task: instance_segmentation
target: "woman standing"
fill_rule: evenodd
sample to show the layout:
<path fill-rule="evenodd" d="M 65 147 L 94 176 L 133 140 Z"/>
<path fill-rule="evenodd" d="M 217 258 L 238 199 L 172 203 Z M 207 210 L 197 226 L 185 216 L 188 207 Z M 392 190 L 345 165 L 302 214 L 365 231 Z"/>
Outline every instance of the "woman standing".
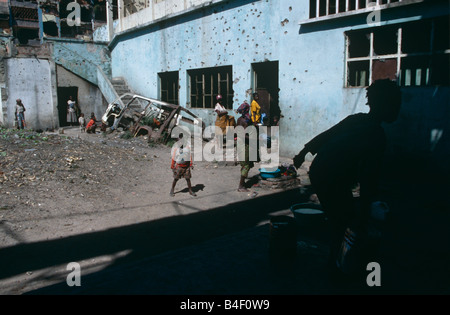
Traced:
<path fill-rule="evenodd" d="M 76 103 L 72 98 L 72 96 L 70 96 L 68 101 L 67 102 L 67 122 L 72 126 L 74 126 L 77 122 L 76 107 Z"/>
<path fill-rule="evenodd" d="M 16 115 L 18 123 L 18 128 L 20 129 L 24 129 L 25 125 L 25 120 L 24 116 L 25 108 L 21 100 L 22 99 L 17 99 L 16 102 Z"/>
<path fill-rule="evenodd" d="M 236 126 L 236 122 L 234 117 L 227 114 L 229 113 L 223 105 L 223 99 L 221 95 L 219 93 L 216 98 L 217 102 L 215 107 L 215 111 L 217 114 L 215 125 L 221 129 L 224 136 L 226 133 L 226 127 L 231 126 Z"/>

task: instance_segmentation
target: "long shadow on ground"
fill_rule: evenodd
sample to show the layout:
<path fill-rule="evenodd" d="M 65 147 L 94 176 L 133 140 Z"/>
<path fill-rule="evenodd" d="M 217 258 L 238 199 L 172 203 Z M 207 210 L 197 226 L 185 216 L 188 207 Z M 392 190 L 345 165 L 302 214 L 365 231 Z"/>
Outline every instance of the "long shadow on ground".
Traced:
<path fill-rule="evenodd" d="M 268 225 L 257 226 L 261 222 L 267 220 L 272 212 L 289 209 L 292 204 L 303 201 L 298 189 L 289 190 L 191 214 L 164 218 L 148 222 L 54 240 L 19 245 L 0 249 L 0 280 L 29 271 L 129 250 L 129 254 L 114 261 L 112 265 L 101 271 L 82 277 L 82 287 L 67 287 L 66 282 L 33 291 L 28 294 L 315 294 L 344 293 L 431 294 L 450 293 L 450 238 L 448 200 L 445 194 L 449 186 L 445 175 L 437 182 L 431 183 L 430 178 L 421 177 L 424 184 L 419 185 L 412 174 L 408 176 L 390 169 L 381 186 L 381 198 L 389 203 L 391 213 L 382 242 L 380 260 L 382 280 L 379 290 L 365 287 L 363 291 L 345 291 L 343 287 L 330 287 L 323 272 L 326 249 L 320 243 L 300 242 L 295 263 L 290 266 L 279 264 L 275 273 L 267 259 Z M 432 193 L 436 196 L 434 204 L 429 198 Z"/>

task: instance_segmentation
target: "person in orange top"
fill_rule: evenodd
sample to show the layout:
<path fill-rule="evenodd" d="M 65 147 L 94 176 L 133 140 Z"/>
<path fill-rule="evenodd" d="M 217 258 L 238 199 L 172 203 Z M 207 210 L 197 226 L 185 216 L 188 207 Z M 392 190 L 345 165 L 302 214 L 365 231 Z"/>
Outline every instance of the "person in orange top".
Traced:
<path fill-rule="evenodd" d="M 86 127 L 86 132 L 89 133 L 95 133 L 96 129 L 96 118 L 94 113 L 92 111 L 91 116 L 91 118 Z"/>
<path fill-rule="evenodd" d="M 171 168 L 173 171 L 173 179 L 172 187 L 170 193 L 170 197 L 175 195 L 174 191 L 177 181 L 182 178 L 185 178 L 188 186 L 189 194 L 193 196 L 196 196 L 192 189 L 191 184 L 191 168 L 193 168 L 192 158 L 190 148 L 188 144 L 184 144 L 180 146 L 175 145 L 172 149 L 172 153 Z M 183 139 L 183 134 L 180 134 L 179 140 Z"/>

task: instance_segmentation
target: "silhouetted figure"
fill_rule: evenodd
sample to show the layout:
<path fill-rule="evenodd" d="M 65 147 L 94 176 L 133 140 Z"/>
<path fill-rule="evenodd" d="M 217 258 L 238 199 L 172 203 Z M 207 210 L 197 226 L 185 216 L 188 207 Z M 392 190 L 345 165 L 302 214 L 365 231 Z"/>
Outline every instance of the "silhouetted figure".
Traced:
<path fill-rule="evenodd" d="M 367 98 L 370 109 L 368 113 L 360 113 L 351 115 L 307 143 L 301 151 L 294 158 L 294 164 L 297 168 L 301 166 L 308 152 L 316 155 L 310 167 L 309 175 L 312 186 L 315 191 L 332 228 L 330 249 L 331 249 L 330 263 L 335 264 L 336 256 L 343 238 L 346 228 L 351 227 L 358 234 L 365 230 L 371 203 L 377 200 L 377 191 L 379 176 L 386 145 L 386 139 L 384 130 L 381 126 L 382 122 L 391 123 L 397 119 L 401 103 L 401 92 L 396 83 L 388 79 L 376 81 L 367 88 Z M 358 207 L 355 206 L 352 190 L 359 182 L 360 188 L 360 198 Z"/>

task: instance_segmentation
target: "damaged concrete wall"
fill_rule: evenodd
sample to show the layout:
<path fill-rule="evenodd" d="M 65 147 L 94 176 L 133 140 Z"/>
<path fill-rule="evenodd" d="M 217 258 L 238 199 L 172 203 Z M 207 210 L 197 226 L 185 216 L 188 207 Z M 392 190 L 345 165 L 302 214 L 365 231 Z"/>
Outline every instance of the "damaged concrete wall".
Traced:
<path fill-rule="evenodd" d="M 338 122 L 348 115 L 359 112 L 367 112 L 365 88 L 345 88 L 345 32 L 352 29 L 367 27 L 365 14 L 345 20 L 339 19 L 303 26 L 298 23 L 309 19 L 309 1 L 232 1 L 204 7 L 187 15 L 167 20 L 118 36 L 112 46 L 112 75 L 125 78 L 133 90 L 147 97 L 159 97 L 158 72 L 179 71 L 179 100 L 181 105 L 189 107 L 189 70 L 209 67 L 232 66 L 234 98 L 233 105 L 234 110 L 245 100 L 250 101 L 249 91 L 255 86 L 252 77 L 252 64 L 267 61 L 279 61 L 279 104 L 284 118 L 280 121 L 281 155 L 290 157 L 297 153 L 307 141 Z M 448 89 L 444 87 L 439 88 L 439 100 L 430 92 L 431 88 L 405 89 L 406 95 L 411 95 L 407 100 L 401 115 L 411 115 L 386 129 L 395 143 L 390 143 L 389 151 L 430 152 L 430 132 L 435 129 L 434 125 L 449 125 L 448 111 L 436 105 L 437 111 L 428 110 L 423 104 L 448 101 Z M 207 125 L 214 124 L 215 114 L 212 109 L 191 109 L 194 113 L 202 117 Z M 407 9 L 403 9 L 389 14 L 382 14 L 388 23 L 401 23 L 403 15 L 399 14 Z M 412 19 L 421 18 L 420 6 L 408 13 Z M 438 145 L 446 147 L 445 152 L 450 152 L 448 143 L 443 135 Z M 398 132 L 405 127 L 411 132 Z M 428 111 L 426 116 L 420 115 L 420 111 Z M 414 129 L 415 124 L 423 127 Z"/>
<path fill-rule="evenodd" d="M 112 52 L 112 66 L 113 76 L 124 76 L 134 90 L 150 97 L 158 97 L 158 72 L 179 71 L 180 95 L 180 104 L 189 106 L 188 70 L 194 69 L 232 65 L 234 99 L 232 108 L 236 109 L 244 100 L 251 102 L 251 91 L 254 83 L 252 77 L 252 64 L 268 61 L 279 61 L 279 100 L 282 113 L 285 117 L 280 124 L 280 129 L 283 139 L 281 150 L 283 155 L 289 156 L 312 137 L 352 112 L 366 110 L 365 99 L 343 104 L 344 97 L 342 87 L 344 68 L 344 49 L 325 50 L 324 46 L 344 42 L 342 32 L 329 31 L 300 39 L 298 21 L 308 15 L 307 6 L 293 1 L 245 1 L 220 5 L 194 13 L 188 18 L 166 22 L 142 32 L 139 36 L 131 35 L 118 42 Z M 212 109 L 191 109 L 209 125 L 214 123 L 216 116 Z"/>
<path fill-rule="evenodd" d="M 119 0 L 119 6 L 120 22 L 117 31 L 122 32 L 147 24 L 152 21 L 164 18 L 176 14 L 191 10 L 202 5 L 209 5 L 212 3 L 225 2 L 225 0 L 148 0 Z"/>
<path fill-rule="evenodd" d="M 16 99 L 20 98 L 25 106 L 26 110 L 25 114 L 26 128 L 39 129 L 56 128 L 58 125 L 58 117 L 56 113 L 56 86 L 54 81 L 55 75 L 55 71 L 54 64 L 45 59 L 27 58 L 12 58 L 6 60 L 8 94 L 7 107 L 7 120 L 5 124 L 8 127 L 15 127 L 14 123 Z"/>
<path fill-rule="evenodd" d="M 135 91 L 149 97 L 158 97 L 158 72 L 179 71 L 180 85 L 179 97 L 180 104 L 189 106 L 188 95 L 188 70 L 202 68 L 232 65 L 233 87 L 235 95 L 233 107 L 237 108 L 244 100 L 251 101 L 248 91 L 251 87 L 251 63 L 269 60 L 278 60 L 277 34 L 273 32 L 276 28 L 271 28 L 272 20 L 270 16 L 277 15 L 279 5 L 275 2 L 260 2 L 240 1 L 226 4 L 222 4 L 198 12 L 191 16 L 174 20 L 170 20 L 160 25 L 151 27 L 138 36 L 134 34 L 126 35 L 112 51 L 112 67 L 113 77 L 120 76 L 126 78 Z M 205 110 L 191 109 L 194 113 L 202 117 L 207 125 L 215 121 L 215 114 L 213 110 Z"/>
<path fill-rule="evenodd" d="M 61 66 L 57 65 L 56 68 L 57 77 L 57 81 L 58 87 L 78 87 L 78 93 L 77 98 L 80 109 L 85 115 L 87 118 L 91 114 L 89 113 L 94 112 L 98 118 L 103 115 L 107 105 L 98 87 L 75 75 Z"/>
<path fill-rule="evenodd" d="M 105 74 L 109 76 L 111 71 L 109 51 L 104 44 L 88 43 L 81 41 L 75 41 L 55 40 L 53 43 L 52 59 L 57 63 L 93 84 L 97 84 L 97 67 L 100 67 Z"/>

